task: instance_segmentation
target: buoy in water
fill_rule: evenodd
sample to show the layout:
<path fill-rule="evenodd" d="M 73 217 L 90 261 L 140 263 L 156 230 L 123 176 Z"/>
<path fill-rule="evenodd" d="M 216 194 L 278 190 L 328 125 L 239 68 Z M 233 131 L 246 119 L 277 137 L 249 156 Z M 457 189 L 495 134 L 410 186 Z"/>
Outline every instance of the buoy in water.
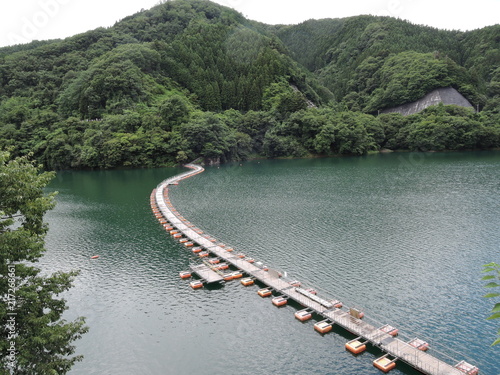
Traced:
<path fill-rule="evenodd" d="M 364 342 L 360 341 L 360 337 L 357 338 L 350 341 L 345 344 L 345 348 L 354 354 L 359 354 L 365 351 L 366 349 L 366 342 Z"/>
<path fill-rule="evenodd" d="M 190 282 L 190 286 L 194 289 L 204 288 L 203 287 L 203 283 L 201 281 L 197 280 Z"/>
<path fill-rule="evenodd" d="M 272 303 L 276 306 L 281 307 L 279 306 L 283 306 L 287 304 L 287 298 L 285 298 L 282 296 L 277 296 L 272 299 Z"/>
<path fill-rule="evenodd" d="M 328 322 L 326 320 L 318 322 L 315 324 L 314 325 L 314 329 L 318 332 L 322 334 L 328 333 L 328 332 L 332 330 L 332 324 Z"/>
<path fill-rule="evenodd" d="M 259 296 L 263 297 L 267 297 L 272 295 L 272 291 L 270 289 L 266 288 L 263 288 L 258 291 Z"/>
<path fill-rule="evenodd" d="M 294 314 L 295 318 L 303 322 L 310 319 L 312 317 L 312 313 L 309 310 L 305 309 L 307 310 L 302 310 L 298 311 Z"/>
<path fill-rule="evenodd" d="M 91 256 L 90 259 L 95 259 L 99 258 L 99 255 L 93 255 L 95 256 Z"/>
<path fill-rule="evenodd" d="M 251 278 L 246 278 L 241 280 L 241 284 L 243 284 L 245 286 L 253 285 L 254 284 L 254 280 Z M 233 277 L 234 279 L 234 276 Z"/>

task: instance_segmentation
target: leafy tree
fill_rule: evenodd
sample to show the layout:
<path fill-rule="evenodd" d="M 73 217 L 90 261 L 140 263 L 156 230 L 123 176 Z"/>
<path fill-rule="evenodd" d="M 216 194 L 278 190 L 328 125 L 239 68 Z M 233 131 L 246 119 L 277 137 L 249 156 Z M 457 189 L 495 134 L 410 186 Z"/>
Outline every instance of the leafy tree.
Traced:
<path fill-rule="evenodd" d="M 31 264 L 41 257 L 44 251 L 44 237 L 48 227 L 43 221 L 44 213 L 54 206 L 54 195 L 44 195 L 43 189 L 54 175 L 50 173 L 42 173 L 25 157 L 10 160 L 9 152 L 1 151 L 0 156 L 0 252 L 0 294 L 4 302 L 0 306 L 0 321 L 1 331 L 0 350 L 2 354 L 0 361 L 0 372 L 6 374 L 10 372 L 17 374 L 66 374 L 75 362 L 81 360 L 83 356 L 73 356 L 75 348 L 71 343 L 87 331 L 83 317 L 69 323 L 60 317 L 67 308 L 64 300 L 56 297 L 61 293 L 69 289 L 78 272 L 73 271 L 68 273 L 58 272 L 50 276 L 43 276 L 40 269 Z"/>
<path fill-rule="evenodd" d="M 328 122 L 322 126 L 314 140 L 314 145 L 315 149 L 318 153 L 329 154 L 349 154 L 360 155 L 364 154 L 370 150 L 377 149 L 378 145 L 375 138 L 383 139 L 383 128 L 379 121 L 372 116 L 360 113 L 350 112 L 339 112 L 330 118 Z"/>
<path fill-rule="evenodd" d="M 271 113 L 263 111 L 250 111 L 245 113 L 237 123 L 236 127 L 239 132 L 247 134 L 251 137 L 253 145 L 252 146 L 253 151 L 259 154 L 263 152 L 263 148 L 264 138 L 268 130 L 277 126 L 277 120 Z"/>
<path fill-rule="evenodd" d="M 271 84 L 264 93 L 263 100 L 263 105 L 266 110 L 275 111 L 280 115 L 284 117 L 294 112 L 305 109 L 307 106 L 306 98 L 301 94 L 299 90 L 293 87 L 287 82 L 284 80 L 280 80 L 280 82 Z"/>
<path fill-rule="evenodd" d="M 213 114 L 205 113 L 200 116 L 191 120 L 190 122 L 182 126 L 180 130 L 182 135 L 188 144 L 195 156 L 202 156 L 208 159 L 218 159 L 227 160 L 227 156 L 235 141 L 232 131 L 224 124 L 220 118 Z"/>
<path fill-rule="evenodd" d="M 322 154 L 328 154 L 332 153 L 335 142 L 335 136 L 336 130 L 333 124 L 328 124 L 323 126 L 320 132 L 316 136 L 314 140 L 314 146 L 317 153 Z"/>
<path fill-rule="evenodd" d="M 345 114 L 336 125 L 336 143 L 335 152 L 341 154 L 350 154 L 361 155 L 376 147 L 373 139 L 368 132 L 365 126 L 360 122 L 354 119 L 354 123 L 350 123 L 353 117 L 349 114 Z"/>
<path fill-rule="evenodd" d="M 441 105 L 429 107 L 419 115 L 414 117 L 416 121 L 412 125 L 407 138 L 408 146 L 413 149 L 442 151 L 445 150 L 459 150 L 480 148 L 481 144 L 479 137 L 484 128 L 472 110 L 453 106 Z"/>
<path fill-rule="evenodd" d="M 280 128 L 280 133 L 284 135 L 291 135 L 300 140 L 300 141 L 308 150 L 313 151 L 314 147 L 312 144 L 315 136 L 317 135 L 323 125 L 329 122 L 328 121 L 329 116 L 333 116 L 334 114 L 326 109 L 309 108 L 307 109 L 292 113 L 288 119 L 284 122 Z"/>
<path fill-rule="evenodd" d="M 175 95 L 168 98 L 163 101 L 159 108 L 160 115 L 162 119 L 162 127 L 166 130 L 171 130 L 173 127 L 181 124 L 189 119 L 189 108 L 187 104 L 185 99 L 179 95 Z"/>
<path fill-rule="evenodd" d="M 489 263 L 489 264 L 484 265 L 483 273 L 490 273 L 481 279 L 490 281 L 484 286 L 487 288 L 496 288 L 500 287 L 500 265 L 496 263 Z M 488 320 L 499 319 L 500 317 L 500 302 L 496 302 L 491 312 L 492 313 Z M 494 292 L 493 293 L 489 293 L 484 296 L 486 298 L 496 298 L 500 297 L 500 293 Z M 500 337 L 492 343 L 492 346 L 500 344 Z M 500 328 L 497 333 L 500 336 Z M 492 280 L 497 280 L 497 282 Z"/>
<path fill-rule="evenodd" d="M 267 132 L 264 139 L 263 148 L 266 156 L 271 158 L 291 156 L 298 157 L 306 155 L 306 151 L 300 143 L 294 138 L 290 136 L 282 136 L 278 135 L 275 131 L 272 130 Z"/>

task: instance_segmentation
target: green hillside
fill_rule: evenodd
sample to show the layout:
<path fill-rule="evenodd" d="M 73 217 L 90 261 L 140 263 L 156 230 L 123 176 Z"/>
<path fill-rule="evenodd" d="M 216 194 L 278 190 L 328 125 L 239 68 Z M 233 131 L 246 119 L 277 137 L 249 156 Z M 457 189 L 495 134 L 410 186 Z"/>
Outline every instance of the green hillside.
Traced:
<path fill-rule="evenodd" d="M 314 73 L 322 84 L 331 90 L 338 100 L 346 102 L 349 107 L 369 112 L 405 103 L 420 98 L 434 88 L 451 86 L 456 88 L 474 104 L 482 106 L 488 105 L 495 94 L 490 89 L 499 85 L 494 73 L 500 63 L 500 25 L 468 32 L 450 31 L 415 25 L 405 21 L 388 17 L 359 16 L 337 20 L 311 20 L 295 26 L 276 26 L 273 31 L 285 44 L 297 61 Z"/>
<path fill-rule="evenodd" d="M 169 165 L 201 157 L 220 161 L 239 160 L 258 155 L 270 157 L 301 156 L 312 154 L 361 154 L 382 148 L 431 150 L 488 148 L 500 146 L 500 25 L 464 33 L 419 26 L 391 18 L 366 16 L 332 20 L 309 21 L 294 26 L 270 26 L 248 20 L 234 10 L 203 0 L 172 0 L 123 19 L 112 27 L 97 29 L 62 40 L 37 42 L 0 49 L 0 148 L 10 148 L 15 156 L 30 153 L 48 169 L 137 167 Z M 441 106 L 404 118 L 395 114 L 374 116 L 378 110 L 418 99 L 433 89 L 453 86 L 483 111 L 477 114 L 469 110 Z"/>

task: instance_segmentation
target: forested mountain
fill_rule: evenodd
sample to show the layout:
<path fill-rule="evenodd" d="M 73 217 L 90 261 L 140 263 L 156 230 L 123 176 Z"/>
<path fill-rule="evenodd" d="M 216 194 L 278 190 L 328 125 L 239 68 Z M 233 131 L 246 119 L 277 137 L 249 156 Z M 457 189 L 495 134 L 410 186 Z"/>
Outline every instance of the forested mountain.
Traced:
<path fill-rule="evenodd" d="M 203 0 L 171 0 L 121 20 L 112 27 L 98 29 L 62 40 L 38 42 L 0 49 L 0 147 L 11 147 L 14 155 L 31 153 L 48 168 L 105 168 L 167 165 L 202 157 L 218 160 L 239 160 L 255 155 L 274 157 L 314 154 L 361 154 L 382 148 L 430 150 L 490 148 L 500 146 L 500 25 L 468 32 L 438 30 L 387 17 L 358 16 L 344 19 L 314 20 L 291 26 L 270 26 L 248 20 L 234 10 Z M 406 118 L 395 114 L 375 116 L 378 110 L 415 100 L 436 88 L 453 86 L 474 105 L 483 109 L 480 113 L 453 107 L 440 106 Z"/>
<path fill-rule="evenodd" d="M 334 93 L 337 99 L 345 102 L 349 107 L 369 112 L 418 99 L 433 89 L 441 87 L 452 86 L 457 89 L 473 103 L 483 106 L 488 104 L 488 99 L 498 94 L 494 89 L 498 84 L 498 68 L 500 64 L 500 25 L 469 32 L 447 31 L 429 27 L 414 25 L 408 22 L 388 17 L 360 16 L 338 20 L 311 20 L 295 26 L 276 26 L 275 32 L 299 63 L 315 73 L 319 80 Z"/>

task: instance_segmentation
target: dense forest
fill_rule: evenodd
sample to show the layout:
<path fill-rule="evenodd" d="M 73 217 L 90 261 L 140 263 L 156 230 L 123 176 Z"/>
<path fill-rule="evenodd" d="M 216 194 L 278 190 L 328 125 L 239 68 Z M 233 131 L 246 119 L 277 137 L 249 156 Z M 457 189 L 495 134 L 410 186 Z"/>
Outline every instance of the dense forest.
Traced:
<path fill-rule="evenodd" d="M 267 25 L 248 20 L 234 10 L 203 0 L 171 0 L 123 19 L 110 28 L 100 28 L 62 40 L 40 41 L 0 49 L 0 149 L 8 149 L 14 157 L 30 154 L 47 169 L 139 167 L 171 165 L 201 158 L 223 161 L 240 160 L 252 157 L 278 157 L 343 154 L 362 154 L 383 149 L 400 150 L 462 150 L 500 147 L 500 25 L 466 32 L 439 30 L 388 17 L 362 16 L 340 19 L 310 20 L 298 25 Z M 379 110 L 413 101 L 439 87 L 454 87 L 480 111 L 454 106 L 437 105 L 407 117 L 397 114 L 376 115 Z"/>

